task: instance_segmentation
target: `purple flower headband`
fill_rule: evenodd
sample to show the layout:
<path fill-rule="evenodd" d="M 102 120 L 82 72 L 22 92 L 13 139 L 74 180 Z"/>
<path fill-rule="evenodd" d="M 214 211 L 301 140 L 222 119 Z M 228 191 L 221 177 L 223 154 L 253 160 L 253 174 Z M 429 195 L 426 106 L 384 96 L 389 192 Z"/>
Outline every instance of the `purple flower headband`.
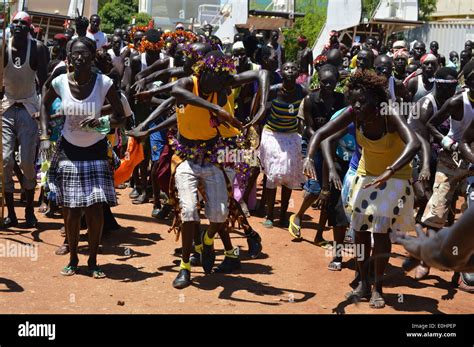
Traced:
<path fill-rule="evenodd" d="M 193 67 L 195 75 L 200 76 L 204 72 L 209 72 L 217 74 L 235 74 L 236 72 L 235 63 L 233 57 L 224 56 L 218 57 L 211 55 L 212 56 L 198 60 L 196 64 Z"/>

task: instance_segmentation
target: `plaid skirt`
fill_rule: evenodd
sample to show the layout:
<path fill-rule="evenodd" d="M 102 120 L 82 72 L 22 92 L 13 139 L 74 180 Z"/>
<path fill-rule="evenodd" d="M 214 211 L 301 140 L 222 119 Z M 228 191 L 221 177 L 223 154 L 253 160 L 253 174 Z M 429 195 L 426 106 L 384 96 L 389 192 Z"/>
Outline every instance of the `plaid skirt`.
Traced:
<path fill-rule="evenodd" d="M 63 206 L 69 208 L 75 208 L 88 207 L 98 203 L 106 203 L 110 206 L 117 206 L 117 201 L 112 174 L 108 160 L 71 161 L 66 155 L 59 147 L 53 157 L 47 178 L 48 180 L 49 198 L 59 206 Z"/>

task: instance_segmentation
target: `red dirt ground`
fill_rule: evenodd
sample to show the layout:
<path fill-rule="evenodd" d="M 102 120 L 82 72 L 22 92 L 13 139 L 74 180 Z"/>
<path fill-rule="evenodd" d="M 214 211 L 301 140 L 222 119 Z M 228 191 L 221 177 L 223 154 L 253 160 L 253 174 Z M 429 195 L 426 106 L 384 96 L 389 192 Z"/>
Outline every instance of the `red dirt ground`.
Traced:
<path fill-rule="evenodd" d="M 263 238 L 263 255 L 254 261 L 246 256 L 247 244 L 242 232 L 232 234 L 234 244 L 241 247 L 242 269 L 239 273 L 230 275 L 213 274 L 205 275 L 200 267 L 193 268 L 192 276 L 194 285 L 183 290 L 175 290 L 171 284 L 178 271 L 178 259 L 173 252 L 179 246 L 174 235 L 167 233 L 170 222 L 161 223 L 151 217 L 152 204 L 133 205 L 128 197 L 129 189 L 119 190 L 119 205 L 112 210 L 122 228 L 104 240 L 103 250 L 98 259 L 108 278 L 96 281 L 87 274 L 87 241 L 80 242 L 80 274 L 70 277 L 62 277 L 59 272 L 68 263 L 68 256 L 58 256 L 53 253 L 62 242 L 59 230 L 63 224 L 61 218 L 49 219 L 37 212 L 40 222 L 38 230 L 21 229 L 24 214 L 22 206 L 18 203 L 17 212 L 20 222 L 19 228 L 0 231 L 0 245 L 32 244 L 38 247 L 38 258 L 36 262 L 26 257 L 0 257 L 0 313 L 239 313 L 243 314 L 262 313 L 287 314 L 291 313 L 320 314 L 345 313 L 474 313 L 473 295 L 454 289 L 450 284 L 452 273 L 433 270 L 427 279 L 419 282 L 414 280 L 412 273 L 405 275 L 400 267 L 402 259 L 391 259 L 386 274 L 385 286 L 386 308 L 376 311 L 370 308 L 367 302 L 356 304 L 345 301 L 344 294 L 351 289 L 349 285 L 354 277 L 354 262 L 345 257 L 341 273 L 326 270 L 331 255 L 312 243 L 315 233 L 314 224 L 318 219 L 319 211 L 309 210 L 305 219 L 302 232 L 304 238 L 303 242 L 293 242 L 287 230 L 276 227 L 267 230 L 261 227 L 262 218 L 252 217 L 250 222 Z M 294 192 L 290 210 L 295 211 L 301 202 L 302 192 Z M 407 254 L 401 246 L 395 245 L 392 251 L 401 255 Z M 332 232 L 326 231 L 325 239 L 332 239 Z M 221 251 L 222 244 L 218 239 L 215 246 Z M 223 260 L 223 254 L 219 251 L 217 262 Z"/>

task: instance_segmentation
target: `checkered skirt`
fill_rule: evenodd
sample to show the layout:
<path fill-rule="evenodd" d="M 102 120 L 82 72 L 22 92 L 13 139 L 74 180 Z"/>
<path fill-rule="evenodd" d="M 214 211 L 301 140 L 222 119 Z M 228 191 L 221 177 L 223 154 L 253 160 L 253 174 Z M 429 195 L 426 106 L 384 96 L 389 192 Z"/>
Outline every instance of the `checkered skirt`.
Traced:
<path fill-rule="evenodd" d="M 68 159 L 63 150 L 58 147 L 58 151 L 54 154 L 50 169 L 48 172 L 49 198 L 56 202 L 57 205 L 72 208 L 88 207 L 98 203 L 106 203 L 110 206 L 118 205 L 111 170 L 107 160 L 72 161 Z"/>

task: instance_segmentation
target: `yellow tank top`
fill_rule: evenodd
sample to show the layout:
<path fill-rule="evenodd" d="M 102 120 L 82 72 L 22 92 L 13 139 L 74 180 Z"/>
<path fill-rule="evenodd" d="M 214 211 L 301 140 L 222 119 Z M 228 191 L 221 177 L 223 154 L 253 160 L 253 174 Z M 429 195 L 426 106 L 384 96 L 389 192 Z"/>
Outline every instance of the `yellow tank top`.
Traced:
<path fill-rule="evenodd" d="M 177 110 L 177 122 L 179 133 L 186 138 L 192 140 L 209 140 L 217 136 L 217 130 L 210 125 L 210 114 L 209 110 L 189 104 L 185 106 L 183 111 Z M 225 138 L 230 137 L 234 137 L 240 134 L 239 130 L 231 126 L 227 127 L 221 124 L 218 128 L 221 136 Z M 234 105 L 233 94 L 227 96 L 227 103 L 223 108 L 233 116 L 234 114 Z M 194 95 L 199 95 L 198 84 L 198 77 L 192 76 L 194 84 L 193 91 Z M 214 93 L 206 100 L 217 105 L 217 93 Z"/>
<path fill-rule="evenodd" d="M 356 133 L 357 142 L 362 147 L 362 155 L 358 167 L 357 174 L 364 176 L 378 176 L 384 172 L 388 166 L 392 165 L 402 152 L 406 146 L 397 132 L 391 133 L 387 132 L 383 137 L 377 140 L 371 140 L 364 136 L 361 131 L 357 128 Z M 412 179 L 412 173 L 411 164 L 409 163 L 395 173 L 392 177 L 400 179 Z"/>

